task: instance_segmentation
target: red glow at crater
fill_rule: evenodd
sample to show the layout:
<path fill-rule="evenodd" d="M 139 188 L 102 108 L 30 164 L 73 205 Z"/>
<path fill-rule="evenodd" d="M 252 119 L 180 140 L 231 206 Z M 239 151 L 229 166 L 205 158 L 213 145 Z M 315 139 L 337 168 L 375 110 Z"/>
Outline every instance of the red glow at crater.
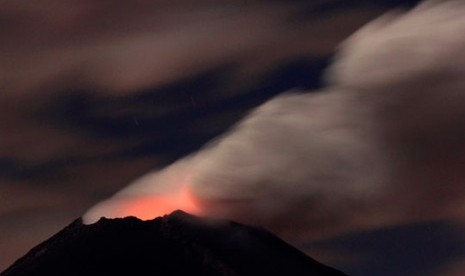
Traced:
<path fill-rule="evenodd" d="M 172 212 L 179 209 L 189 213 L 199 215 L 201 214 L 201 210 L 196 202 L 196 200 L 192 194 L 186 186 L 184 186 L 178 191 L 167 194 L 151 195 L 143 196 L 128 200 L 120 210 L 119 216 L 123 217 L 128 216 L 134 216 L 144 220 L 152 219 Z"/>

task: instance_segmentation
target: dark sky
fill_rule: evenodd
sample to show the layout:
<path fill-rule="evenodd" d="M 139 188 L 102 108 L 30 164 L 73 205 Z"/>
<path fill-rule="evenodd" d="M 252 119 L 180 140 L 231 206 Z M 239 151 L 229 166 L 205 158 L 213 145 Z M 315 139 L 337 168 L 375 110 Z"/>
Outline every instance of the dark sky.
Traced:
<path fill-rule="evenodd" d="M 409 5 L 414 1 L 329 1 L 171 1 L 66 1 L 51 0 L 38 2 L 11 0 L 0 3 L 0 28 L 2 35 L 0 46 L 0 260 L 1 271 L 29 249 L 80 216 L 92 205 L 115 192 L 137 177 L 154 168 L 160 168 L 195 150 L 224 131 L 252 108 L 272 97 L 292 88 L 314 90 L 324 85 L 320 75 L 331 60 L 337 44 L 366 22 L 394 6 Z M 456 267 L 465 252 L 458 228 L 448 222 L 435 221 L 347 235 L 305 246 L 312 254 L 354 275 L 436 275 L 459 275 L 461 269 Z"/>

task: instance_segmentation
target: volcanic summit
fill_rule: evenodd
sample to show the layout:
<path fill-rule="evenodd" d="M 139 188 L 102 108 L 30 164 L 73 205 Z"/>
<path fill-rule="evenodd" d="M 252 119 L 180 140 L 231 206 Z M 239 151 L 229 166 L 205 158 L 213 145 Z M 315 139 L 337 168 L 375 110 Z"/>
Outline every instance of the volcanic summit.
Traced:
<path fill-rule="evenodd" d="M 328 275 L 341 276 L 345 274 L 317 262 L 263 229 L 254 228 L 229 221 L 195 217 L 182 211 L 176 211 L 168 215 L 145 221 L 132 217 L 117 219 L 102 218 L 96 224 L 84 225 L 80 218 L 49 239 L 34 248 L 0 275 L 5 276 L 34 275 L 310 275 Z"/>

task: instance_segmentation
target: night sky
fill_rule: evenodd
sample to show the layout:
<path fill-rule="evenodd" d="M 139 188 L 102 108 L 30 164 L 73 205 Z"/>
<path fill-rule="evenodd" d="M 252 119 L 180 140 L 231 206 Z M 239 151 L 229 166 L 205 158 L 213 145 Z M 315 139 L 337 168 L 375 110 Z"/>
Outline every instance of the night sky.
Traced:
<path fill-rule="evenodd" d="M 162 168 L 195 151 L 225 131 L 257 106 L 273 97 L 291 89 L 297 89 L 312 93 L 325 86 L 323 72 L 333 60 L 337 45 L 365 23 L 393 7 L 408 7 L 418 1 L 324 1 L 207 1 L 96 1 L 48 0 L 40 3 L 36 1 L 5 1 L 0 4 L 0 29 L 2 33 L 0 50 L 0 272 L 34 246 L 64 227 L 96 203 L 110 196 L 136 178 L 153 169 Z M 457 221 L 432 220 L 350 232 L 323 240 L 308 242 L 303 240 L 297 245 L 318 260 L 352 275 L 463 275 L 465 251 L 463 229 Z"/>

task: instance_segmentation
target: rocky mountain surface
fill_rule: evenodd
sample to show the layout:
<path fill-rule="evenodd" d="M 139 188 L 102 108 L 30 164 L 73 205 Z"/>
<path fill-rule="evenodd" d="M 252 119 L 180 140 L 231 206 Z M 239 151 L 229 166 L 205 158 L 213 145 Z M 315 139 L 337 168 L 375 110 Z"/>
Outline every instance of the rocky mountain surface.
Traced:
<path fill-rule="evenodd" d="M 37 246 L 0 275 L 5 276 L 34 275 L 306 275 L 310 276 L 331 275 L 344 275 L 343 273 L 319 263 L 284 242 L 267 231 L 228 221 L 214 220 L 196 217 L 180 211 L 176 211 L 168 215 L 145 221 L 132 217 L 117 219 L 102 219 L 93 225 L 84 225 L 79 218 L 48 240 Z"/>

